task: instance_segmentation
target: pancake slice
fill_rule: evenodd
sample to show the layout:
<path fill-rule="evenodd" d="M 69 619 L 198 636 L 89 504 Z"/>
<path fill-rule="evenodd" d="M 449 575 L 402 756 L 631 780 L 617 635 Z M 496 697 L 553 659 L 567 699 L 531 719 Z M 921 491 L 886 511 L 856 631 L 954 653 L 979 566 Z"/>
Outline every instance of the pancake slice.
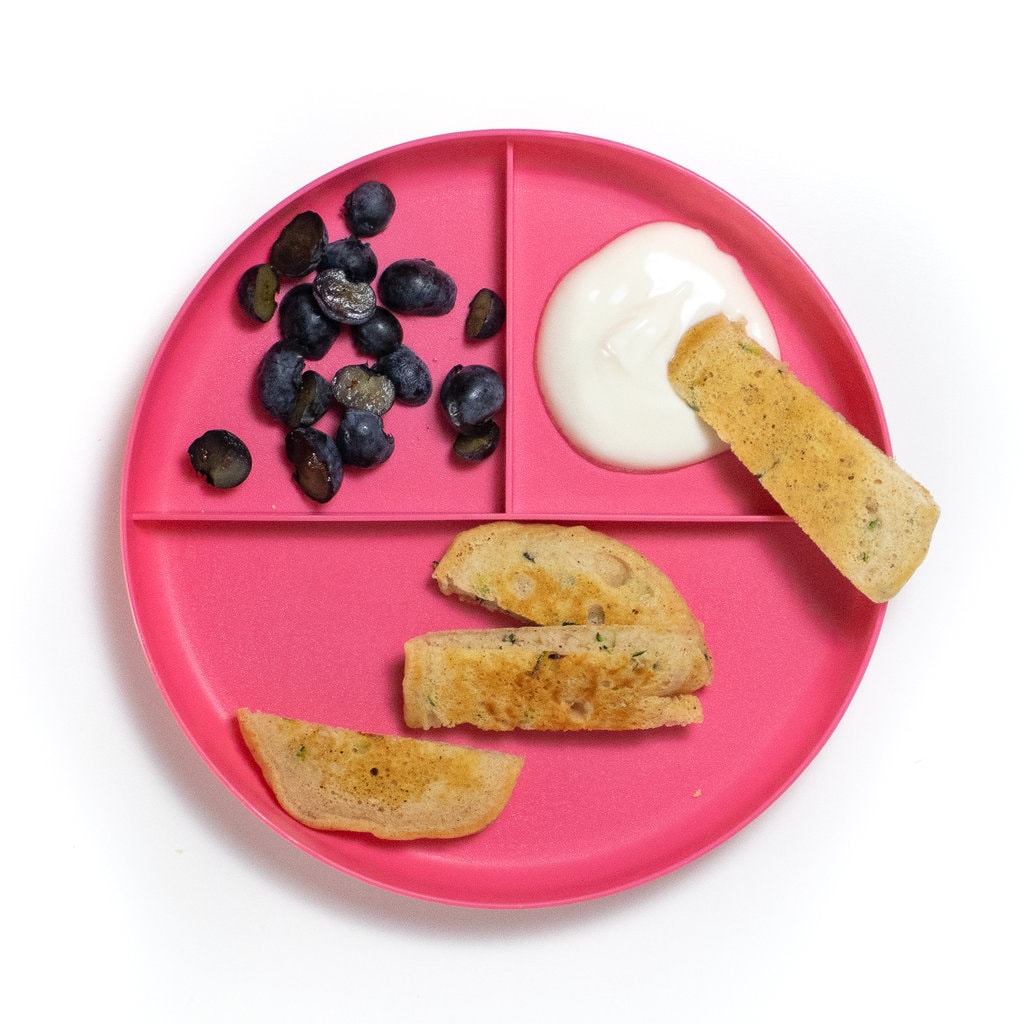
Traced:
<path fill-rule="evenodd" d="M 730 447 L 734 454 L 847 579 L 875 603 L 886 602 L 895 596 L 925 558 L 940 510 L 928 491 L 793 375 L 787 367 L 748 336 L 743 325 L 718 314 L 694 326 L 683 336 L 669 365 L 668 376 L 673 389 Z"/>
<path fill-rule="evenodd" d="M 243 708 L 236 713 L 242 736 L 280 805 L 291 817 L 315 829 L 367 832 L 383 839 L 455 838 L 478 832 L 492 822 L 506 806 L 525 759 L 511 754 L 408 737 L 374 734 L 287 718 Z"/>

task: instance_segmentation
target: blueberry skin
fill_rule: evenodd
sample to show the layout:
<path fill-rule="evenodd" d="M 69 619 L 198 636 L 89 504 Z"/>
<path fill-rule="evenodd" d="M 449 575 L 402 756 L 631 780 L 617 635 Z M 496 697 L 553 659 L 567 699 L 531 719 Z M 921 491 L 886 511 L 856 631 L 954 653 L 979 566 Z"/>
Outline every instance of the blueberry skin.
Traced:
<path fill-rule="evenodd" d="M 394 384 L 396 401 L 414 407 L 424 405 L 430 398 L 434 390 L 429 369 L 424 361 L 407 345 L 403 344 L 378 359 L 374 365 L 374 370 L 387 376 Z"/>
<path fill-rule="evenodd" d="M 427 316 L 440 316 L 449 313 L 455 305 L 457 290 L 454 280 L 430 260 L 419 258 L 399 259 L 388 266 L 382 273 L 378 282 L 378 296 L 380 303 L 395 312 Z"/>
<path fill-rule="evenodd" d="M 383 356 L 399 347 L 403 343 L 404 331 L 398 318 L 389 310 L 379 305 L 366 323 L 351 326 L 350 332 L 354 346 L 360 354 L 374 358 Z"/>
<path fill-rule="evenodd" d="M 278 320 L 282 339 L 288 342 L 306 359 L 317 360 L 323 358 L 329 351 L 340 333 L 341 325 L 325 314 L 315 296 L 311 283 L 304 282 L 289 289 L 279 303 Z"/>
<path fill-rule="evenodd" d="M 376 255 L 370 245 L 353 236 L 328 243 L 317 269 L 341 269 L 350 280 L 357 283 L 369 283 L 376 277 L 378 270 L 378 261 Z"/>
<path fill-rule="evenodd" d="M 265 410 L 276 419 L 288 425 L 297 399 L 305 366 L 304 357 L 287 341 L 283 340 L 276 343 L 264 354 L 257 368 L 256 381 L 258 397 Z"/>
<path fill-rule="evenodd" d="M 294 467 L 293 478 L 303 492 L 310 498 L 319 503 L 325 503 L 335 496 L 343 481 L 344 469 L 335 439 L 312 426 L 303 426 L 290 430 L 285 438 L 285 454 Z"/>
<path fill-rule="evenodd" d="M 371 180 L 362 183 L 345 197 L 342 209 L 342 214 L 346 224 L 354 236 L 361 237 L 372 237 L 384 230 L 390 221 L 396 207 L 396 200 L 390 188 L 382 182 Z"/>
<path fill-rule="evenodd" d="M 342 417 L 336 436 L 336 441 L 343 463 L 363 468 L 380 465 L 392 455 L 395 445 L 394 437 L 384 431 L 382 416 L 369 410 L 346 409 Z"/>
<path fill-rule="evenodd" d="M 505 386 L 501 377 L 493 368 L 477 365 L 456 365 L 449 371 L 441 385 L 439 395 L 440 401 L 452 424 L 457 429 L 482 424 L 493 417 L 503 405 L 505 400 Z"/>

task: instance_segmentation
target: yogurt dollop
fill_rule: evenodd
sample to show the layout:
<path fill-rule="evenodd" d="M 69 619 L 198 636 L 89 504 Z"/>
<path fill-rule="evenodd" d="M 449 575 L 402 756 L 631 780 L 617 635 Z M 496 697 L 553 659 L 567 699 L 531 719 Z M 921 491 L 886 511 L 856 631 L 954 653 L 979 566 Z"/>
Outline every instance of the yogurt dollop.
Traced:
<path fill-rule="evenodd" d="M 677 397 L 667 379 L 667 367 L 683 334 L 693 325 L 717 313 L 745 321 L 748 334 L 778 357 L 778 343 L 767 313 L 736 260 L 719 249 L 705 232 L 674 222 L 656 222 L 630 230 L 572 269 L 558 284 L 543 311 L 537 343 L 536 366 L 540 389 L 551 418 L 571 444 L 590 460 L 617 469 L 637 471 L 669 470 L 694 463 L 725 449 L 725 444 Z"/>

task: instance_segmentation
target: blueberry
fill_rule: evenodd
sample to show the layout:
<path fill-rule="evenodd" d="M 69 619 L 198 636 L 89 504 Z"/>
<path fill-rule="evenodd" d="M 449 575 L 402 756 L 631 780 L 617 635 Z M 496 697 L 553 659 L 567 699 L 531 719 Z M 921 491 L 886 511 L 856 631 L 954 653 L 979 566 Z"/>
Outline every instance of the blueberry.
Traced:
<path fill-rule="evenodd" d="M 257 368 L 256 381 L 259 400 L 269 414 L 284 423 L 289 423 L 298 394 L 305 365 L 304 357 L 288 342 L 283 340 L 276 343 L 264 354 Z"/>
<path fill-rule="evenodd" d="M 453 450 L 456 456 L 465 461 L 474 462 L 482 461 L 491 455 L 496 449 L 500 440 L 500 430 L 497 424 L 492 420 L 488 420 L 483 423 L 475 426 L 466 426 L 457 435 L 453 444 Z"/>
<path fill-rule="evenodd" d="M 335 400 L 345 408 L 369 410 L 381 415 L 389 410 L 395 401 L 396 389 L 390 378 L 365 364 L 353 364 L 342 368 L 336 373 L 332 382 L 332 387 Z"/>
<path fill-rule="evenodd" d="M 466 321 L 466 336 L 472 340 L 483 340 L 493 337 L 505 325 L 506 309 L 503 299 L 495 292 L 488 288 L 481 288 L 471 300 Z"/>
<path fill-rule="evenodd" d="M 313 211 L 306 211 L 297 215 L 284 227 L 272 246 L 269 263 L 281 277 L 300 278 L 314 270 L 322 258 L 328 239 L 327 227 L 320 215 Z"/>
<path fill-rule="evenodd" d="M 272 318 L 277 307 L 277 294 L 279 286 L 279 280 L 275 271 L 269 264 L 264 263 L 250 267 L 242 275 L 237 286 L 237 297 L 242 310 L 251 318 L 259 322 L 266 323 Z"/>
<path fill-rule="evenodd" d="M 287 458 L 294 468 L 293 476 L 300 489 L 310 498 L 319 503 L 326 503 L 337 493 L 343 478 L 343 466 L 336 442 L 331 436 L 311 426 L 293 428 L 285 437 L 285 449 Z"/>
<path fill-rule="evenodd" d="M 349 280 L 359 283 L 369 283 L 376 277 L 378 269 L 377 257 L 369 244 L 354 236 L 344 238 L 328 243 L 317 269 L 340 269 L 344 271 Z"/>
<path fill-rule="evenodd" d="M 432 316 L 444 315 L 451 311 L 455 304 L 457 290 L 454 280 L 430 260 L 419 258 L 399 259 L 388 266 L 382 273 L 378 282 L 378 292 L 380 303 L 398 313 Z"/>
<path fill-rule="evenodd" d="M 314 295 L 312 284 L 304 282 L 293 286 L 287 291 L 280 303 L 278 320 L 282 338 L 286 341 L 305 358 L 315 360 L 323 358 L 333 345 L 341 330 L 341 324 L 326 315 Z"/>
<path fill-rule="evenodd" d="M 433 391 L 433 387 L 429 369 L 424 361 L 408 345 L 403 344 L 377 359 L 374 369 L 388 377 L 394 385 L 396 400 L 408 406 L 421 406 L 429 400 Z"/>
<path fill-rule="evenodd" d="M 252 469 L 252 459 L 247 446 L 235 434 L 223 429 L 210 429 L 194 440 L 188 448 L 188 456 L 195 471 L 203 476 L 205 480 L 215 488 L 224 489 L 236 487 L 246 479 Z"/>
<path fill-rule="evenodd" d="M 317 272 L 312 283 L 313 293 L 323 312 L 329 317 L 343 324 L 352 325 L 367 321 L 372 316 L 376 306 L 376 299 L 373 289 L 369 283 L 351 281 L 342 269 L 329 268 Z"/>
<path fill-rule="evenodd" d="M 338 447 L 343 463 L 364 468 L 379 465 L 387 460 L 393 454 L 395 443 L 393 437 L 384 431 L 382 416 L 369 410 L 346 409 L 341 419 L 336 438 Z"/>
<path fill-rule="evenodd" d="M 379 234 L 389 223 L 396 207 L 395 198 L 390 188 L 382 182 L 373 180 L 364 182 L 347 195 L 343 203 L 342 214 L 347 225 L 352 234 L 359 237 L 369 237 Z"/>
<path fill-rule="evenodd" d="M 392 351 L 402 344 L 404 332 L 399 320 L 392 312 L 382 306 L 378 306 L 369 320 L 361 324 L 352 326 L 350 332 L 354 346 L 359 353 L 369 357 L 378 358 Z"/>
<path fill-rule="evenodd" d="M 459 431 L 465 427 L 481 424 L 493 417 L 505 402 L 505 386 L 501 377 L 493 368 L 477 365 L 456 365 L 449 371 L 441 385 L 439 395 L 441 403 L 452 424 Z"/>
<path fill-rule="evenodd" d="M 292 427 L 309 426 L 317 422 L 329 409 L 333 401 L 333 390 L 330 383 L 318 372 L 308 368 L 302 373 L 294 404 L 286 424 Z"/>

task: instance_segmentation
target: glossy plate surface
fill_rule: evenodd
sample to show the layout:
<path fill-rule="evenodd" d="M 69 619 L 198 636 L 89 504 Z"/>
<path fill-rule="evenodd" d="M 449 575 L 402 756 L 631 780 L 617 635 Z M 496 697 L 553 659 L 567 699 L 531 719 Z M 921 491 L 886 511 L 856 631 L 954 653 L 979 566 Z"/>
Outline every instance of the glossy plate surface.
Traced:
<path fill-rule="evenodd" d="M 843 580 L 728 452 L 679 471 L 645 475 L 608 471 L 577 456 L 552 425 L 538 391 L 532 360 L 538 324 L 546 300 L 564 272 L 622 232 L 652 220 L 676 220 L 704 230 L 739 260 L 774 323 L 784 358 L 798 375 L 878 445 L 889 450 L 885 420 L 868 370 L 845 322 L 815 275 L 757 215 L 705 180 L 656 156 L 598 139 L 547 132 L 489 131 L 432 138 L 395 147 L 340 168 L 305 187 L 261 218 L 213 264 L 175 318 L 153 362 L 137 406 L 127 449 L 122 498 L 123 553 L 131 606 L 157 682 L 186 735 L 222 781 L 256 814 L 301 849 L 348 874 L 387 889 L 430 900 L 479 907 L 542 906 L 589 899 L 631 887 L 685 865 L 734 834 L 781 794 L 825 743 L 852 697 L 874 647 L 884 612 Z M 241 706 L 374 732 L 406 733 L 401 713 L 402 642 L 431 629 L 502 625 L 503 619 L 441 596 L 430 579 L 432 565 L 460 529 L 493 518 L 586 523 L 635 546 L 672 578 L 704 624 L 717 669 L 714 685 L 701 693 L 706 721 L 697 727 L 630 734 L 487 734 L 468 729 L 427 732 L 429 738 L 511 750 L 527 759 L 506 811 L 485 831 L 461 841 L 390 843 L 355 834 L 316 832 L 282 813 L 240 739 L 234 713 Z M 406 342 L 427 361 L 436 386 L 454 363 L 487 363 L 506 375 L 503 447 L 484 464 L 462 464 L 450 456 L 451 433 L 434 402 L 419 408 L 394 407 L 385 418 L 397 451 L 382 468 L 349 472 L 333 502 L 317 506 L 298 492 L 283 453 L 283 429 L 261 411 L 252 386 L 256 364 L 277 337 L 276 326 L 245 321 L 234 297 L 243 270 L 265 260 L 281 227 L 305 208 L 322 213 L 333 239 L 347 234 L 339 213 L 346 193 L 370 177 L 389 183 L 398 207 L 390 226 L 371 243 L 383 268 L 396 257 L 425 256 L 450 272 L 461 290 L 454 313 L 442 318 L 404 318 Z M 211 426 L 231 429 L 250 445 L 255 467 L 242 487 L 219 493 L 196 478 L 185 454 L 191 441 Z M 484 285 L 505 295 L 506 329 L 488 342 L 466 342 L 462 329 L 469 298 Z M 317 367 L 328 377 L 345 364 L 363 361 L 344 334 Z"/>

